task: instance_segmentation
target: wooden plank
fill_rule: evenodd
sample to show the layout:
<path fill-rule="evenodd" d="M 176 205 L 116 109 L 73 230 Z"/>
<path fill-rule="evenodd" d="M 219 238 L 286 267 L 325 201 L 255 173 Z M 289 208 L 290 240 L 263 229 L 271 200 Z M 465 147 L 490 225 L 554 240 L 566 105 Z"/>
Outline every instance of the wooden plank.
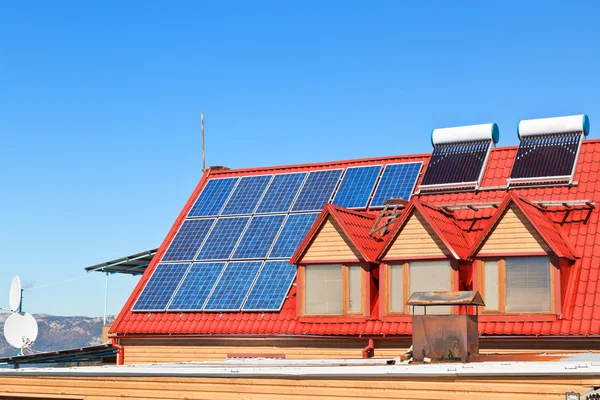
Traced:
<path fill-rule="evenodd" d="M 325 222 L 322 228 L 308 248 L 301 261 L 343 259 L 360 261 L 360 254 L 353 244 L 347 239 L 336 221 L 330 218 Z"/>
<path fill-rule="evenodd" d="M 445 247 L 443 243 L 419 213 L 415 212 L 409 219 L 390 247 L 384 257 L 384 260 L 420 256 L 450 256 L 450 252 Z"/>

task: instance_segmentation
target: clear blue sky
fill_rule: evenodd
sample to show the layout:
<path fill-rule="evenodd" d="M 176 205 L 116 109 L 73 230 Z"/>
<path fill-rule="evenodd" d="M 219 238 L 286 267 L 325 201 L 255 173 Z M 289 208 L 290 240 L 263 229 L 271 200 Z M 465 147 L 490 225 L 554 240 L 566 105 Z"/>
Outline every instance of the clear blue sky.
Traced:
<path fill-rule="evenodd" d="M 0 185 L 0 307 L 8 306 L 2 289 L 16 272 L 30 285 L 43 285 L 84 275 L 83 267 L 159 246 L 201 176 L 199 110 L 206 111 L 207 163 L 237 168 L 412 153 L 431 152 L 429 135 L 432 128 L 495 121 L 501 129 L 500 145 L 516 145 L 516 123 L 521 119 L 583 113 L 590 115 L 592 130 L 600 123 L 598 3 L 593 2 L 571 5 L 554 2 L 351 2 L 176 2 L 36 2 L 0 2 Z M 71 282 L 27 291 L 24 306 L 30 312 L 69 315 L 102 315 L 104 282 L 100 274 Z M 138 279 L 126 276 L 112 276 L 109 313 L 117 313 Z"/>

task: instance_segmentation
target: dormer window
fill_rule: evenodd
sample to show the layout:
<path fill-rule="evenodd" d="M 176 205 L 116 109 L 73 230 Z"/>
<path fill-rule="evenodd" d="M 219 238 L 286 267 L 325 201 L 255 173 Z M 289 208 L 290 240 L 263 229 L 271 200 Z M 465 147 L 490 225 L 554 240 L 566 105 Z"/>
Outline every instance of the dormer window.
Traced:
<path fill-rule="evenodd" d="M 499 260 L 487 260 L 482 263 L 483 267 L 481 271 L 483 275 L 481 280 L 483 289 L 483 297 L 486 305 L 483 312 L 512 313 L 553 313 L 553 279 L 554 269 L 549 257 L 507 257 Z"/>
<path fill-rule="evenodd" d="M 303 315 L 341 315 L 362 314 L 363 309 L 362 304 L 363 268 L 359 265 L 324 264 L 308 265 L 303 267 L 303 301 Z"/>

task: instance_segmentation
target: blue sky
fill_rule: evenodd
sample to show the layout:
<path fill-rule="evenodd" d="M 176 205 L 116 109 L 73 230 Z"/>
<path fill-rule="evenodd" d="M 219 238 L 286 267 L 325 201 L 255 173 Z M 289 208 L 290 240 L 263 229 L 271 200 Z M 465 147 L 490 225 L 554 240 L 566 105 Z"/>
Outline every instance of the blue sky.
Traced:
<path fill-rule="evenodd" d="M 600 124 L 598 4 L 594 3 L 524 2 L 209 2 L 38 2 L 0 2 L 0 180 L 3 190 L 0 199 L 0 308 L 8 305 L 1 290 L 17 272 L 28 285 L 38 286 L 84 276 L 83 267 L 159 246 L 201 176 L 199 110 L 206 111 L 207 165 L 225 165 L 233 168 L 299 163 L 431 151 L 429 136 L 432 128 L 491 122 L 500 125 L 500 145 L 517 145 L 516 126 L 520 119 L 587 113 L 594 133 L 595 120 Z M 92 274 L 85 278 L 26 291 L 25 310 L 62 315 L 102 315 L 104 284 L 102 275 Z M 118 313 L 138 278 L 113 275 L 110 287 L 109 313 Z"/>

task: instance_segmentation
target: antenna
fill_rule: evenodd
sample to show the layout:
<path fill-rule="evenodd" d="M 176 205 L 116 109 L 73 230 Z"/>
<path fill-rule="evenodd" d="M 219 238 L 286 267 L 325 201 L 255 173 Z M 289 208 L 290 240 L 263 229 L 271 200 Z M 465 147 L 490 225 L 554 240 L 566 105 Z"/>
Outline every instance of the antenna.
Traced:
<path fill-rule="evenodd" d="M 11 346 L 22 350 L 25 347 L 31 347 L 38 336 L 38 325 L 34 317 L 28 313 L 14 313 L 9 316 L 4 325 L 4 335 L 7 341 Z"/>
<path fill-rule="evenodd" d="M 22 294 L 22 288 L 20 279 L 18 275 L 13 278 L 10 286 L 9 295 L 9 307 L 12 312 L 21 312 Z"/>
<path fill-rule="evenodd" d="M 201 113 L 201 126 L 202 146 L 202 171 L 203 173 L 206 169 L 205 164 L 205 144 L 204 125 L 204 114 L 202 110 Z"/>

